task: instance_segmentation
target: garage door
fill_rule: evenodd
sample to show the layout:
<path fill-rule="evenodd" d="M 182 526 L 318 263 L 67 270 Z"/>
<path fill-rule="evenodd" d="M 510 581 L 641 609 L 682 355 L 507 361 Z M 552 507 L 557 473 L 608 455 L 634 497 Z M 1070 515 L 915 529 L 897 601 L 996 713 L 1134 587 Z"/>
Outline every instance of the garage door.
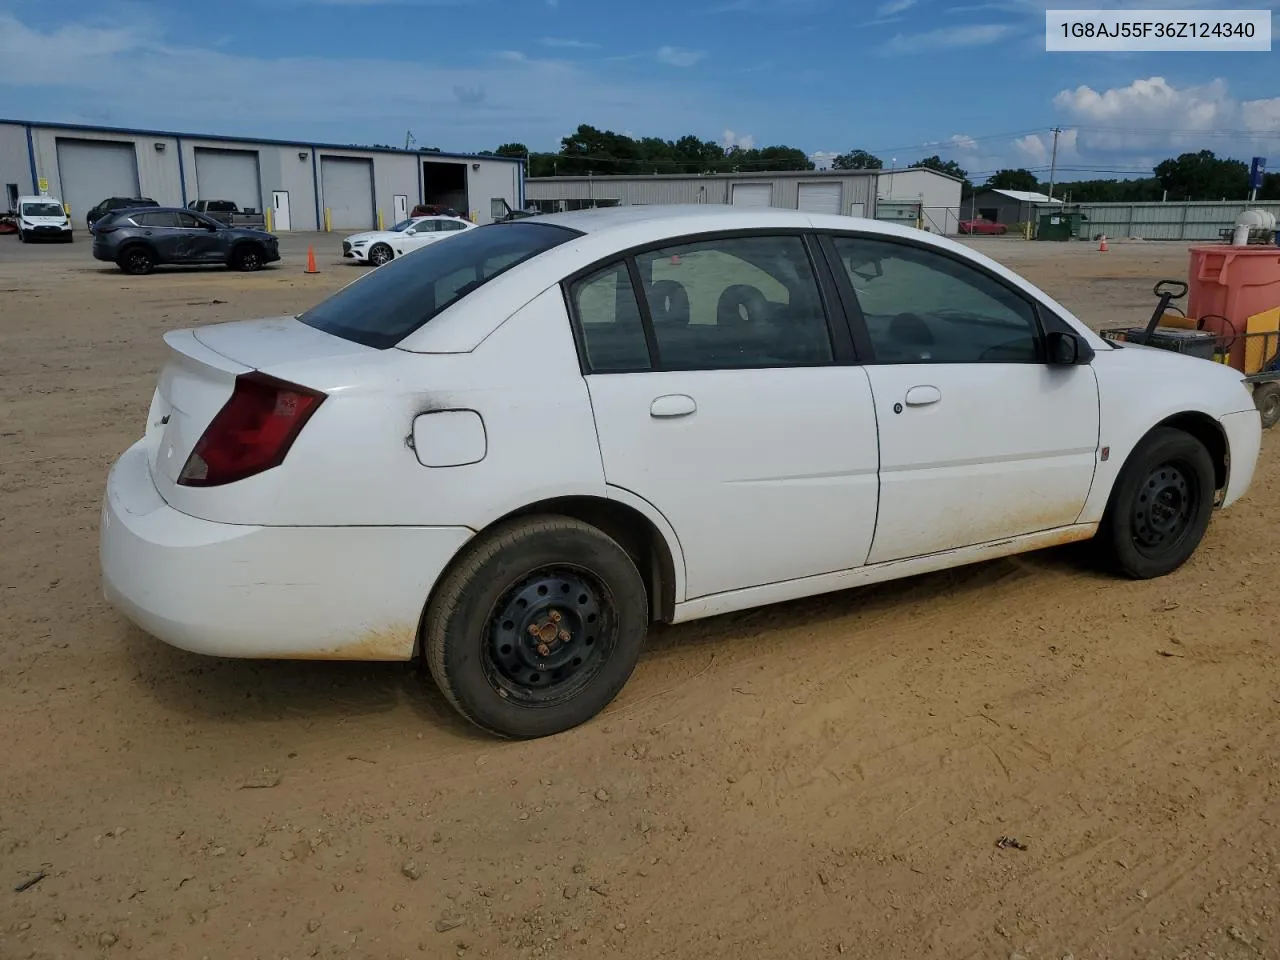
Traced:
<path fill-rule="evenodd" d="M 772 200 L 772 184 L 751 184 L 739 183 L 732 186 L 731 201 L 733 205 L 752 207 L 770 207 Z"/>
<path fill-rule="evenodd" d="M 192 199 L 207 200 L 229 200 L 245 211 L 262 212 L 258 152 L 196 147 L 195 152 L 196 194 Z"/>
<path fill-rule="evenodd" d="M 354 229 L 365 230 L 374 228 L 372 161 L 359 158 L 321 157 L 321 173 L 323 205 L 330 213 L 330 222 L 333 229 Z"/>
<path fill-rule="evenodd" d="M 59 178 L 62 203 L 70 205 L 73 220 L 82 221 L 87 212 L 103 200 L 111 196 L 134 197 L 139 193 L 136 151 L 133 143 L 65 138 L 57 138 L 56 145 Z"/>
<path fill-rule="evenodd" d="M 798 190 L 798 209 L 802 211 L 820 214 L 841 214 L 841 185 L 837 183 L 800 183 Z"/>

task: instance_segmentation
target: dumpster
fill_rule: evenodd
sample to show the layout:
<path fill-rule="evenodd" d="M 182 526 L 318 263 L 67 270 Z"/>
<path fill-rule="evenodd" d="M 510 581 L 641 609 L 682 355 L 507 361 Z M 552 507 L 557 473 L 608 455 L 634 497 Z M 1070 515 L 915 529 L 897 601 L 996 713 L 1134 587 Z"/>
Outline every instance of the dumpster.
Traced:
<path fill-rule="evenodd" d="M 1043 241 L 1066 241 L 1072 239 L 1072 222 L 1071 217 L 1058 212 L 1041 214 L 1035 239 Z"/>
<path fill-rule="evenodd" d="M 1270 311 L 1280 306 L 1280 248 L 1265 246 L 1202 245 L 1190 247 L 1188 316 L 1202 319 L 1202 328 L 1233 339 L 1229 346 L 1231 366 L 1244 370 L 1245 333 L 1256 332 L 1251 327 L 1270 319 Z"/>

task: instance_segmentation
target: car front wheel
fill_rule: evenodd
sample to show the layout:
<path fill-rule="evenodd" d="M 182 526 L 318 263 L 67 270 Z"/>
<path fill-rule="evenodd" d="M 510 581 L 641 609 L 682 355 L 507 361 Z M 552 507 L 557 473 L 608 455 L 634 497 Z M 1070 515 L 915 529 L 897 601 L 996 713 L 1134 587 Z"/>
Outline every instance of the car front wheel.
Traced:
<path fill-rule="evenodd" d="M 265 263 L 262 251 L 256 245 L 250 245 L 238 249 L 233 256 L 233 264 L 236 270 L 251 272 L 261 269 Z"/>
<path fill-rule="evenodd" d="M 1136 579 L 1158 578 L 1174 571 L 1188 560 L 1200 543 L 1209 524 L 1215 493 L 1215 472 L 1210 454 L 1200 441 L 1179 429 L 1157 428 L 1138 444 L 1120 473 L 1099 534 L 1098 544 L 1108 565 L 1118 573 Z"/>
<path fill-rule="evenodd" d="M 535 738 L 561 732 L 590 720 L 614 699 L 634 670 L 649 625 L 645 585 L 631 557 L 618 543 L 597 528 L 566 516 L 524 517 L 498 526 L 473 542 L 442 581 L 431 602 L 424 623 L 425 659 L 432 677 L 451 704 L 471 722 L 494 735 L 512 738 Z"/>
<path fill-rule="evenodd" d="M 369 252 L 368 257 L 369 262 L 375 266 L 381 266 L 393 259 L 394 254 L 392 250 L 387 244 L 379 243 L 374 246 Z"/>

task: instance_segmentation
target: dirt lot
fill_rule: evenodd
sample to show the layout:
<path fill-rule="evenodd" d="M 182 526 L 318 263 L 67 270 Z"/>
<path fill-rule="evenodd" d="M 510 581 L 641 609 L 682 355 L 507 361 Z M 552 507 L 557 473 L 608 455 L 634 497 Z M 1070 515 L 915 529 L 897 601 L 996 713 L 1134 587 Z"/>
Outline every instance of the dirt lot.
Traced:
<path fill-rule="evenodd" d="M 96 550 L 100 498 L 107 467 L 141 432 L 166 329 L 301 309 L 359 273 L 333 256 L 333 238 L 290 236 L 281 266 L 250 277 L 214 270 L 129 278 L 92 262 L 83 234 L 69 247 L 26 247 L 0 236 L 0 717 L 0 958 L 136 955 L 140 958 L 667 957 L 1231 957 L 1280 957 L 1280 703 L 1273 533 L 1280 516 L 1280 435 L 1268 435 L 1257 481 L 1247 500 L 1216 518 L 1201 552 L 1174 577 L 1141 584 L 1106 580 L 1054 552 L 659 631 L 623 696 L 597 722 L 546 742 L 504 745 L 471 733 L 407 667 L 349 664 L 224 662 L 182 654 L 132 629 L 100 599 Z M 975 240 L 1096 324 L 1145 320 L 1153 280 L 1185 274 L 1185 249 L 1155 244 L 1066 245 Z M 318 243 L 321 274 L 302 273 L 306 242 Z M 997 848 L 1001 835 L 1018 838 L 1027 849 Z M 21 893 L 13 889 L 43 870 L 49 875 Z"/>

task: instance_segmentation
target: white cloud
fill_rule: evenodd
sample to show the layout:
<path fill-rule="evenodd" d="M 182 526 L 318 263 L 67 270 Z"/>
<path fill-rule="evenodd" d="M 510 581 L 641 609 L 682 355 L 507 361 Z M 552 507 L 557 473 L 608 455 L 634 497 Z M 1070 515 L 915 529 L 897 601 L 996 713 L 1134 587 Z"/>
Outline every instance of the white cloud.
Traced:
<path fill-rule="evenodd" d="M 536 149 L 556 144 L 570 121 L 649 131 L 708 130 L 734 104 L 711 97 L 690 98 L 680 82 L 650 75 L 620 79 L 610 65 L 537 58 L 517 52 L 457 66 L 432 65 L 412 53 L 401 60 L 386 58 L 297 57 L 270 59 L 242 48 L 214 49 L 170 41 L 148 23 L 115 21 L 111 26 L 66 25 L 46 31 L 0 11 L 0 103 L 22 103 L 29 114 L 50 120 L 339 142 L 386 142 L 393 132 L 419 128 L 429 118 L 431 144 L 452 150 L 487 149 L 498 143 L 520 139 Z M 162 97 L 138 97 L 138 90 L 182 90 L 180 105 Z M 334 77 L 359 78 L 359 82 L 334 83 Z"/>
<path fill-rule="evenodd" d="M 746 150 L 754 149 L 755 144 L 755 138 L 751 135 L 738 135 L 733 130 L 725 129 L 720 140 L 721 145 L 727 150 L 737 147 Z"/>
<path fill-rule="evenodd" d="M 1136 79 L 1128 85 L 1099 91 L 1085 85 L 1059 92 L 1052 103 L 1080 127 L 1080 145 L 1101 150 L 1147 150 L 1160 147 L 1181 148 L 1206 146 L 1218 153 L 1255 147 L 1280 146 L 1280 97 L 1251 100 L 1236 99 L 1222 78 L 1199 86 L 1177 87 L 1161 76 Z"/>
<path fill-rule="evenodd" d="M 911 35 L 897 34 L 880 49 L 881 54 L 895 56 L 934 52 L 940 50 L 987 45 L 998 41 L 1009 35 L 1015 29 L 1009 24 L 981 24 L 952 28 L 942 28 Z"/>
<path fill-rule="evenodd" d="M 888 0 L 878 7 L 876 14 L 879 18 L 893 17 L 906 11 L 917 4 L 917 0 Z"/>
<path fill-rule="evenodd" d="M 544 37 L 538 41 L 541 45 L 552 48 L 585 50 L 598 48 L 600 44 L 570 38 Z"/>
<path fill-rule="evenodd" d="M 672 46 L 662 46 L 656 52 L 656 56 L 659 61 L 672 66 L 681 67 L 691 67 L 706 57 L 705 51 L 684 48 Z"/>
<path fill-rule="evenodd" d="M 1030 134 L 1014 139 L 1013 144 L 1021 160 L 1025 165 L 1033 167 L 1051 165 L 1053 157 L 1053 133 L 1044 134 Z M 1078 159 L 1078 145 L 1079 131 L 1075 129 L 1068 129 L 1061 132 L 1058 139 L 1057 158 L 1058 164 L 1070 163 Z"/>

